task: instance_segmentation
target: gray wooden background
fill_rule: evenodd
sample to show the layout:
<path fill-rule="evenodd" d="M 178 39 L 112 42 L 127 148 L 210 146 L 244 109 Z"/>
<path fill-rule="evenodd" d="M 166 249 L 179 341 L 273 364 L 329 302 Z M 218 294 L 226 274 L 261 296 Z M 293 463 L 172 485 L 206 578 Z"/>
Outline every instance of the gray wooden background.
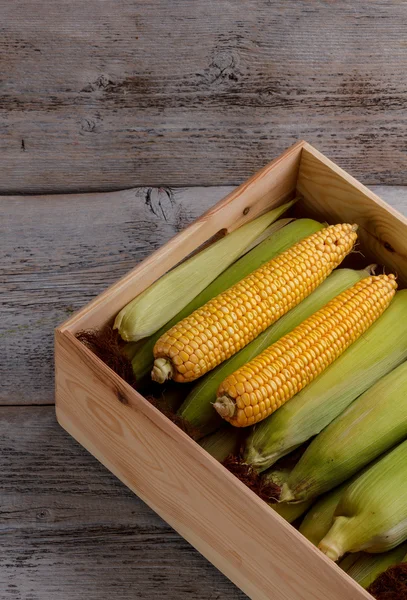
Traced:
<path fill-rule="evenodd" d="M 241 593 L 56 425 L 54 414 L 52 333 L 54 327 L 153 251 L 252 173 L 299 138 L 305 138 L 367 184 L 402 212 L 407 213 L 407 82 L 407 3 L 395 0 L 358 3 L 330 0 L 149 0 L 0 0 L 0 257 L 0 384 L 0 600 L 71 600 L 190 599 L 199 600 L 242 599 Z"/>
<path fill-rule="evenodd" d="M 407 108 L 407 6 L 404 0 L 340 0 L 12 0 L 1 0 L 0 136 L 1 164 L 0 192 L 13 193 L 114 190 L 141 185 L 206 185 L 239 183 L 299 138 L 305 138 L 366 183 L 407 184 Z"/>

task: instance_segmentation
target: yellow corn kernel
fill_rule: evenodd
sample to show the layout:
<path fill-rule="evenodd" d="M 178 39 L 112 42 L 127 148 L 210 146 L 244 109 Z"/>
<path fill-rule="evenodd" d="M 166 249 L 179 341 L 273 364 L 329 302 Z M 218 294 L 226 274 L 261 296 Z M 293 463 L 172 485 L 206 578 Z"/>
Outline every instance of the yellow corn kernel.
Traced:
<path fill-rule="evenodd" d="M 220 385 L 217 394 L 218 398 L 214 405 L 217 412 L 234 426 L 242 427 L 262 421 L 314 379 L 367 330 L 388 306 L 395 293 L 397 286 L 394 275 L 380 275 L 365 278 L 332 300 L 328 304 L 267 349 L 246 365 L 227 377 Z M 246 403 L 238 392 L 236 384 L 237 379 L 243 385 L 245 392 L 250 398 L 254 418 L 250 423 L 245 411 Z M 255 381 L 258 387 L 255 391 L 250 391 Z M 370 301 L 370 297 L 375 297 L 374 305 Z M 256 404 L 260 410 L 255 411 Z"/>
<path fill-rule="evenodd" d="M 152 378 L 160 383 L 169 378 L 179 382 L 188 382 L 197 379 L 233 355 L 245 346 L 318 287 L 352 249 L 357 237 L 356 232 L 357 226 L 349 224 L 338 224 L 323 229 L 299 242 L 249 275 L 241 281 L 213 299 L 177 324 L 159 338 L 154 347 L 155 362 L 152 372 Z M 200 360 L 192 360 L 192 356 L 199 358 L 197 352 L 200 348 L 204 355 L 204 363 Z M 192 339 L 196 342 L 197 347 L 192 347 L 190 343 Z M 172 359 L 177 355 L 177 361 Z"/>

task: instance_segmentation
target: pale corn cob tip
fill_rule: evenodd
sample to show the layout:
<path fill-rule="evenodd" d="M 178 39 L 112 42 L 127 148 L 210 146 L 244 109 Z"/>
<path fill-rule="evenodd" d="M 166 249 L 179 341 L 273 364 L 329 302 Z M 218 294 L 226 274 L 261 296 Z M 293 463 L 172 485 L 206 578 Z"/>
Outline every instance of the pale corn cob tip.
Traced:
<path fill-rule="evenodd" d="M 210 301 L 174 326 L 157 341 L 154 348 L 155 365 L 152 372 L 152 378 L 161 383 L 169 377 L 179 382 L 193 381 L 233 355 L 254 339 L 263 331 L 307 296 L 321 283 L 352 249 L 357 238 L 355 225 L 345 223 L 329 226 L 302 240 L 249 275 L 237 284 Z"/>
<path fill-rule="evenodd" d="M 394 295 L 397 285 L 394 274 L 367 277 L 336 297 L 325 306 L 250 362 L 225 379 L 219 387 L 214 407 L 221 416 L 235 426 L 243 427 L 255 424 L 271 414 L 309 383 L 329 365 L 366 330 L 386 309 Z"/>

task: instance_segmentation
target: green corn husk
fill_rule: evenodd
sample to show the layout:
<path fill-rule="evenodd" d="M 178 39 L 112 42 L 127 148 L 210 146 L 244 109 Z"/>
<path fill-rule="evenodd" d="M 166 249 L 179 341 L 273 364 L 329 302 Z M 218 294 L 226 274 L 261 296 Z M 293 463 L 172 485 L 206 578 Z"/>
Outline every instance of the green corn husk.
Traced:
<path fill-rule="evenodd" d="M 375 557 L 376 556 L 381 556 L 381 554 L 379 555 L 370 555 L 365 553 L 359 552 L 358 553 L 354 553 L 346 555 L 338 564 L 338 565 L 343 571 L 348 572 L 351 567 L 360 557 L 365 556 Z"/>
<path fill-rule="evenodd" d="M 360 395 L 386 374 L 407 359 L 407 289 L 397 292 L 390 306 L 368 331 L 349 348 L 329 367 L 309 385 L 257 426 L 248 438 L 243 459 L 259 471 L 265 470 L 296 447 L 319 433 L 352 403 Z"/>
<path fill-rule="evenodd" d="M 243 256 L 249 252 L 278 231 L 296 219 L 292 217 L 287 218 L 281 218 L 274 222 L 261 233 L 252 243 L 248 245 L 242 253 L 239 258 Z"/>
<path fill-rule="evenodd" d="M 293 523 L 309 509 L 312 504 L 312 501 L 305 501 L 307 502 L 296 503 L 298 504 L 278 503 L 270 503 L 269 506 L 274 510 L 289 523 Z"/>
<path fill-rule="evenodd" d="M 274 510 L 288 522 L 291 523 L 293 522 L 307 511 L 313 502 L 311 501 L 293 504 L 281 503 L 269 503 L 269 506 Z M 267 471 L 263 476 L 267 481 L 274 483 L 279 486 L 282 486 L 287 480 L 291 472 L 291 469 L 282 467 Z"/>
<path fill-rule="evenodd" d="M 348 487 L 372 467 L 390 453 L 387 452 L 366 466 L 351 478 L 329 492 L 322 495 L 315 503 L 310 511 L 306 515 L 299 529 L 302 534 L 310 541 L 317 546 L 329 531 L 333 523 L 335 511 L 343 494 Z M 295 502 L 292 506 L 296 506 Z"/>
<path fill-rule="evenodd" d="M 171 384 L 170 385 L 166 385 L 165 389 L 162 391 L 161 396 L 159 401 L 164 409 L 170 413 L 175 413 L 179 408 L 182 403 L 185 399 L 186 394 L 188 393 L 188 389 L 184 390 L 182 386 Z"/>
<path fill-rule="evenodd" d="M 123 308 L 118 314 L 114 323 L 114 329 L 118 329 L 122 339 L 129 342 L 138 340 L 153 334 L 165 324 L 188 304 L 191 300 L 211 283 L 215 278 L 238 258 L 242 253 L 262 232 L 284 212 L 292 206 L 292 201 L 263 215 L 244 225 L 187 260 L 168 272 Z"/>
<path fill-rule="evenodd" d="M 122 349 L 122 352 L 131 362 L 138 351 L 139 352 L 145 342 L 145 340 L 139 340 L 135 342 L 129 342 L 124 345 Z"/>
<path fill-rule="evenodd" d="M 290 475 L 292 469 L 285 467 L 277 467 L 272 469 L 271 469 L 264 473 L 262 477 L 265 481 L 273 483 L 280 487 L 287 481 Z"/>
<path fill-rule="evenodd" d="M 404 362 L 380 380 L 351 404 L 346 411 L 338 417 L 314 439 L 293 469 L 283 486 L 280 500 L 283 502 L 303 501 L 320 495 L 346 480 L 367 464 L 407 437 L 407 362 Z"/>
<path fill-rule="evenodd" d="M 251 360 L 268 347 L 290 331 L 340 293 L 357 282 L 370 274 L 367 270 L 356 271 L 349 269 L 338 269 L 333 272 L 316 290 L 239 352 L 200 379 L 189 394 L 177 413 L 202 431 L 210 431 L 217 427 L 223 420 L 213 408 L 212 403 L 216 398 L 217 389 L 226 377 Z M 292 225 L 288 225 L 283 232 Z"/>
<path fill-rule="evenodd" d="M 157 340 L 174 325 L 211 299 L 238 282 L 243 278 L 277 255 L 286 250 L 294 244 L 323 228 L 322 224 L 310 219 L 298 219 L 275 232 L 229 267 L 191 301 L 177 314 L 154 334 L 146 340 L 141 348 L 135 355 L 132 361 L 133 372 L 138 382 L 149 375 L 154 361 L 153 354 L 153 349 Z"/>
<path fill-rule="evenodd" d="M 220 462 L 223 462 L 228 456 L 237 454 L 238 452 L 241 440 L 241 432 L 236 428 L 229 425 L 226 425 L 214 433 L 205 437 L 199 441 L 199 445 Z"/>
<path fill-rule="evenodd" d="M 364 553 L 354 554 L 350 554 L 339 563 L 339 567 L 345 571 L 351 577 L 365 589 L 369 587 L 381 573 L 387 570 L 387 568 L 400 562 L 406 562 L 405 554 L 407 549 L 407 544 L 405 543 L 388 552 L 379 554 L 370 554 Z"/>
<path fill-rule="evenodd" d="M 378 553 L 388 551 L 407 540 L 407 441 L 405 441 L 368 469 L 350 485 L 346 489 L 339 502 L 335 512 L 333 525 L 318 546 L 329 558 L 336 561 L 348 552 L 366 551 L 370 553 Z"/>
<path fill-rule="evenodd" d="M 299 528 L 300 533 L 306 537 L 311 543 L 317 546 L 332 526 L 335 511 L 348 483 L 346 483 L 319 498 L 305 516 Z M 297 506 L 297 504 L 288 504 L 288 506 Z"/>

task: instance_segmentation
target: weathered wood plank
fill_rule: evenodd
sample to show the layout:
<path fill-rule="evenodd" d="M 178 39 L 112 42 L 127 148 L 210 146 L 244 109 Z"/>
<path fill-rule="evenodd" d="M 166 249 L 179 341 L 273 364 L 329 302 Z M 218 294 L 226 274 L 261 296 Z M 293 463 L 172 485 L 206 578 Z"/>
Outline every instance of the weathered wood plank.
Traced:
<path fill-rule="evenodd" d="M 0 239 L 0 255 L 4 257 L 0 267 L 0 282 L 4 280 L 0 326 L 0 346 L 3 359 L 0 363 L 0 404 L 50 404 L 54 402 L 53 377 L 53 329 L 75 310 L 81 307 L 124 274 L 230 191 L 230 187 L 190 188 L 172 190 L 168 188 L 142 188 L 107 194 L 65 195 L 38 197 L 2 197 L 3 230 Z M 401 212 L 407 215 L 407 187 L 372 187 L 377 193 Z"/>
<path fill-rule="evenodd" d="M 56 424 L 53 407 L 0 407 L 0 468 L 2 475 L 0 483 L 0 579 L 1 599 L 8 600 L 101 600 L 113 595 L 118 600 L 160 598 L 171 600 L 192 597 L 196 600 L 243 599 L 244 595 L 238 590 L 151 510 L 127 489 Z"/>
<path fill-rule="evenodd" d="M 229 192 L 231 188 L 215 188 L 172 189 L 168 188 L 144 188 L 104 194 L 34 197 L 2 197 L 3 230 L 0 239 L 0 254 L 3 258 L 0 267 L 0 280 L 4 282 L 0 326 L 0 344 L 4 358 L 0 363 L 0 404 L 48 404 L 54 402 L 53 379 L 53 329 L 75 310 L 80 308 L 151 253 Z"/>
<path fill-rule="evenodd" d="M 1 192 L 13 193 L 110 190 L 162 182 L 172 185 L 238 184 L 300 137 L 309 141 L 365 183 L 407 184 L 407 93 L 405 83 L 407 63 L 407 14 L 404 3 L 397 0 L 373 0 L 364 3 L 296 0 L 247 0 L 243 3 L 176 0 L 141 2 L 43 0 L 40 4 L 28 0 L 2 1 L 0 132 L 0 150 L 2 157 Z"/>

